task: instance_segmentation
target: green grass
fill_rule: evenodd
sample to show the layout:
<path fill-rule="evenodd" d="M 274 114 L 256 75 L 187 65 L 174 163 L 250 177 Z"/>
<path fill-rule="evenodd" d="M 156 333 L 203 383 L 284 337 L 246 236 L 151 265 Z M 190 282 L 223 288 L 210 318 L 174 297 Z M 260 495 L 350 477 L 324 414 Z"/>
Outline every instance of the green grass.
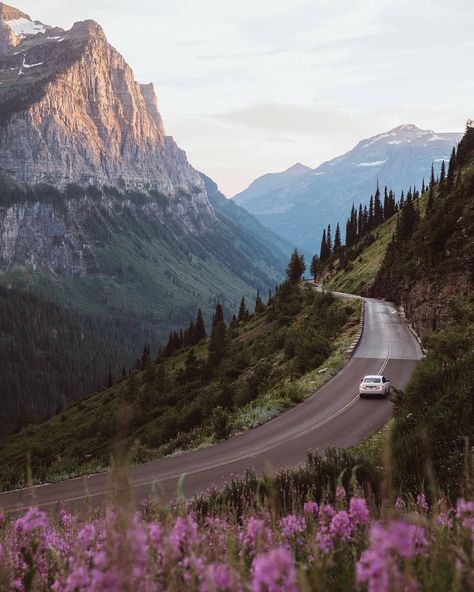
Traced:
<path fill-rule="evenodd" d="M 374 233 L 375 241 L 369 246 L 350 264 L 350 268 L 346 270 L 342 269 L 338 271 L 325 283 L 325 287 L 330 290 L 342 291 L 347 293 L 360 294 L 366 293 L 375 279 L 378 271 L 382 264 L 386 250 L 396 226 L 396 217 L 389 220 L 379 227 Z"/>

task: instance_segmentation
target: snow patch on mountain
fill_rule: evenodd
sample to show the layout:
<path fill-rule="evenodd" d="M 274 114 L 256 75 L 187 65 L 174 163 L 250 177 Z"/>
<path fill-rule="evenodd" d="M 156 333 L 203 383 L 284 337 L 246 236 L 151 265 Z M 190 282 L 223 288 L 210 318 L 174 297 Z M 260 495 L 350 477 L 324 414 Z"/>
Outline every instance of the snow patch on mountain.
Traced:
<path fill-rule="evenodd" d="M 397 135 L 396 134 L 397 133 L 394 131 L 386 133 L 376 136 L 369 141 L 365 143 L 360 147 L 362 148 L 366 148 L 379 141 L 387 137 L 393 136 Z"/>
<path fill-rule="evenodd" d="M 23 17 L 17 19 L 6 21 L 6 23 L 10 28 L 13 32 L 21 38 L 31 35 L 35 35 L 39 33 L 45 33 L 46 29 L 44 25 L 37 21 L 34 22 Z"/>
<path fill-rule="evenodd" d="M 385 159 L 385 160 L 374 161 L 370 162 L 366 162 L 356 163 L 355 166 L 360 167 L 371 167 L 380 166 L 384 164 L 389 159 Z"/>

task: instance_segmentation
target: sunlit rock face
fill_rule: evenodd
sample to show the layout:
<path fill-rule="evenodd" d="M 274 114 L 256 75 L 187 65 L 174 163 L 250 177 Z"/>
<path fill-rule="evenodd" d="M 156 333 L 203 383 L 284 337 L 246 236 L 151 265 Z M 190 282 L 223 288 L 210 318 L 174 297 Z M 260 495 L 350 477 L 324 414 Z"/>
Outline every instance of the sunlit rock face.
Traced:
<path fill-rule="evenodd" d="M 69 32 L 38 25 L 35 33 L 33 25 L 21 38 L 11 29 L 13 47 L 0 58 L 0 165 L 5 173 L 27 183 L 47 182 L 60 187 L 72 182 L 83 184 L 107 184 L 127 189 L 158 190 L 170 196 L 185 191 L 201 206 L 210 210 L 199 175 L 189 164 L 184 153 L 165 132 L 157 107 L 156 97 L 152 85 L 140 85 L 121 55 L 109 44 L 101 27 L 93 21 L 77 22 Z M 3 16 L 2 25 L 6 30 L 21 19 L 7 20 Z"/>

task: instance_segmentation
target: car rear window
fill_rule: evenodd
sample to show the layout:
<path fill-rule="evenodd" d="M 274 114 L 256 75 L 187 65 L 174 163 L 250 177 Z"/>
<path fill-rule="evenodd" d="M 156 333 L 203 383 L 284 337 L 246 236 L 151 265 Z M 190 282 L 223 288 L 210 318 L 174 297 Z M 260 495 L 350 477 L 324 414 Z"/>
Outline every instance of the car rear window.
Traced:
<path fill-rule="evenodd" d="M 377 377 L 366 377 L 363 382 L 366 383 L 381 383 L 381 378 Z"/>

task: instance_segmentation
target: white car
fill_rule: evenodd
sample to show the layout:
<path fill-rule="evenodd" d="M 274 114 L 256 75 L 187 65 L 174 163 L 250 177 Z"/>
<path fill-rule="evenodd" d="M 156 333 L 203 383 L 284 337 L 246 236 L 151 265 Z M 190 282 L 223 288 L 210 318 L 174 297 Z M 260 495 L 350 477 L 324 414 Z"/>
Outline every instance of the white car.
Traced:
<path fill-rule="evenodd" d="M 359 394 L 361 398 L 366 396 L 383 397 L 390 395 L 390 383 L 384 376 L 378 375 L 368 375 L 363 378 L 359 386 Z"/>

